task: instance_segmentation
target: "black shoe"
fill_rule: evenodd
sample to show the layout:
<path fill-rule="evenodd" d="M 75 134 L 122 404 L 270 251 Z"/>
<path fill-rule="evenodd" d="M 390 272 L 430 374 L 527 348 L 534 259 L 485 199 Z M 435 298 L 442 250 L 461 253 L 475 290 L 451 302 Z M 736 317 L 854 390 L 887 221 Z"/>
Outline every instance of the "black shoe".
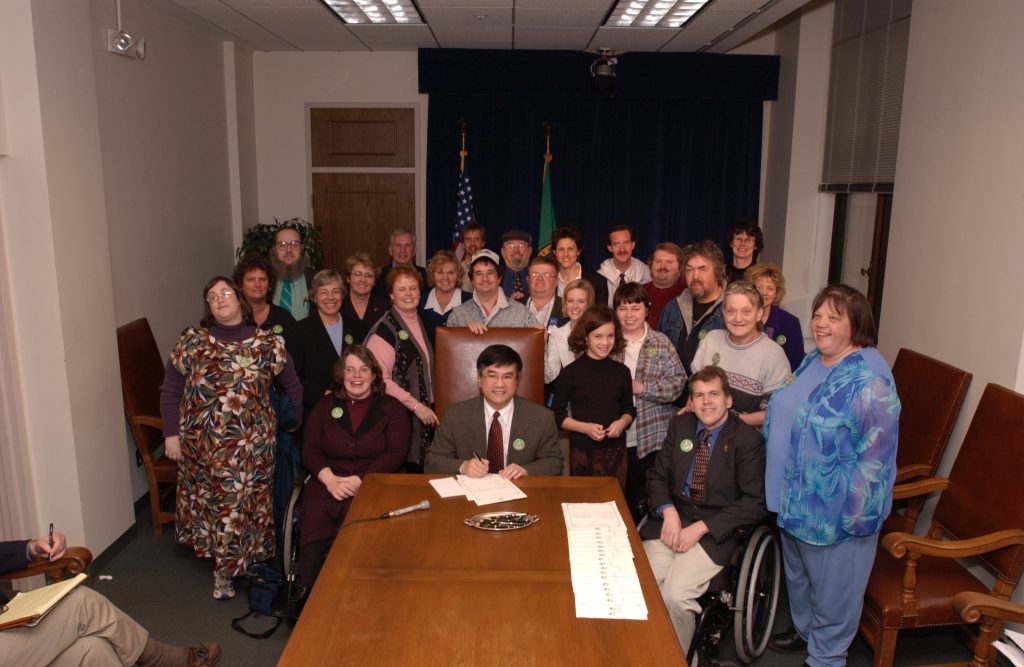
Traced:
<path fill-rule="evenodd" d="M 775 652 L 784 653 L 799 653 L 806 652 L 807 648 L 807 641 L 800 636 L 792 625 L 786 631 L 772 635 L 768 643 L 768 648 Z"/>

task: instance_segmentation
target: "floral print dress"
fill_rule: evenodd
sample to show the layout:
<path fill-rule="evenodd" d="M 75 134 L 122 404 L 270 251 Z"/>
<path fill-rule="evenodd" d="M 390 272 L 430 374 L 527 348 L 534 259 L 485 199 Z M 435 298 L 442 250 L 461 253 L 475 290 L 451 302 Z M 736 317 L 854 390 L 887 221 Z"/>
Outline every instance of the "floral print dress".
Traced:
<path fill-rule="evenodd" d="M 193 547 L 198 557 L 215 559 L 215 569 L 233 576 L 245 575 L 252 563 L 271 559 L 274 554 L 274 532 L 272 508 L 272 479 L 274 474 L 276 417 L 269 403 L 269 390 L 275 376 L 283 371 L 287 359 L 283 342 L 273 332 L 257 331 L 250 337 L 238 342 L 220 341 L 205 329 L 188 328 L 181 336 L 171 355 L 170 364 L 186 379 L 180 407 L 180 439 L 183 458 L 179 465 L 176 507 L 176 541 Z"/>

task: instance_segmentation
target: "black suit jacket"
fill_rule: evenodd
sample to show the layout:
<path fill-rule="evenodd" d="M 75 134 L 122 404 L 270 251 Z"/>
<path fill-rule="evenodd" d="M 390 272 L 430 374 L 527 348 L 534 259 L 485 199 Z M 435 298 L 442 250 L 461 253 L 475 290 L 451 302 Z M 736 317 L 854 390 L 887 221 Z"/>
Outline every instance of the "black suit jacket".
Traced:
<path fill-rule="evenodd" d="M 591 271 L 586 269 L 582 269 L 580 278 L 588 281 L 594 289 L 595 295 L 595 299 L 594 303 L 597 305 L 603 305 L 609 303 L 608 282 L 606 278 L 595 271 Z"/>
<path fill-rule="evenodd" d="M 286 348 L 293 360 L 296 372 L 302 384 L 304 412 L 309 414 L 326 392 L 334 386 L 333 373 L 333 365 L 339 356 L 335 351 L 332 341 L 318 313 L 314 310 L 309 316 L 295 323 L 290 334 L 285 340 Z"/>
<path fill-rule="evenodd" d="M 474 451 L 482 460 L 487 461 L 487 431 L 485 425 L 484 398 L 478 397 L 447 406 L 443 419 L 425 456 L 424 473 L 456 474 L 463 462 L 473 458 Z M 560 475 L 562 470 L 562 457 L 553 413 L 547 408 L 516 395 L 508 446 L 507 463 L 518 463 L 531 475 Z M 516 449 L 516 443 L 521 440 L 522 449 Z"/>
<path fill-rule="evenodd" d="M 653 466 L 647 473 L 647 488 L 652 515 L 641 531 L 643 539 L 659 539 L 663 520 L 653 517 L 654 508 L 670 503 L 676 507 L 683 527 L 703 520 L 710 530 L 699 542 L 714 563 L 726 565 L 739 541 L 736 530 L 757 523 L 767 515 L 764 494 L 765 458 L 763 437 L 759 431 L 745 424 L 734 414 L 730 414 L 712 449 L 705 485 L 705 502 L 696 504 L 682 492 L 698 445 L 697 433 L 698 421 L 692 412 L 672 418 L 667 434 Z M 684 452 L 679 444 L 688 439 L 693 445 L 689 452 Z"/>
<path fill-rule="evenodd" d="M 0 542 L 0 573 L 8 572 L 26 567 L 29 561 L 26 556 L 26 549 L 28 540 L 20 540 L 16 541 L 8 541 Z M 0 604 L 5 604 L 8 600 L 6 594 L 0 590 Z"/>
<path fill-rule="evenodd" d="M 371 293 L 388 298 L 390 308 L 390 296 L 387 287 L 387 278 L 388 274 L 394 266 L 393 263 L 382 267 L 378 278 Z M 426 268 L 418 265 L 413 265 L 421 277 L 422 281 L 421 288 L 421 292 L 429 291 Z"/>

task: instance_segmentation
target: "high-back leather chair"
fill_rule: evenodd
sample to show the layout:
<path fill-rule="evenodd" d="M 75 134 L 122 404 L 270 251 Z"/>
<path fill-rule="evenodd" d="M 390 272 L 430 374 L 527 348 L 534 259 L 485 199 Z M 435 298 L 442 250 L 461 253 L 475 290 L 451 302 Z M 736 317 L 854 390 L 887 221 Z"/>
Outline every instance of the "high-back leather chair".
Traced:
<path fill-rule="evenodd" d="M 949 602 L 959 592 L 987 593 L 1001 599 L 1008 599 L 1024 571 L 1024 483 L 1019 482 L 1024 474 L 1024 396 L 991 383 L 985 389 L 948 479 L 930 478 L 903 486 L 915 486 L 923 493 L 942 489 L 926 538 L 903 532 L 892 532 L 883 537 L 867 587 L 859 631 L 875 652 L 874 666 L 892 666 L 899 629 L 962 624 L 962 620 Z M 976 561 L 997 578 L 990 590 L 955 559 L 976 557 Z"/>
<path fill-rule="evenodd" d="M 544 400 L 544 350 L 546 331 L 533 328 L 489 328 L 486 333 L 478 335 L 463 327 L 439 327 L 435 334 L 435 411 L 439 418 L 443 418 L 443 411 L 450 404 L 473 398 L 479 395 L 476 365 L 477 358 L 486 347 L 496 344 L 507 345 L 518 352 L 523 361 L 523 370 L 520 376 L 517 395 L 542 404 Z"/>
<path fill-rule="evenodd" d="M 146 318 L 141 318 L 117 328 L 117 336 L 124 410 L 137 448 L 143 463 L 148 481 L 153 528 L 156 534 L 162 534 L 163 524 L 175 521 L 175 512 L 162 510 L 161 491 L 172 498 L 177 479 L 177 463 L 161 455 L 154 457 L 152 451 L 163 443 L 159 404 L 159 389 L 164 376 L 164 363 Z"/>
<path fill-rule="evenodd" d="M 896 482 L 900 483 L 933 476 L 951 435 L 972 377 L 968 372 L 912 350 L 901 348 L 892 369 L 898 395 L 902 406 L 900 416 Z M 905 501 L 899 515 L 894 511 L 882 532 L 900 530 L 912 533 L 925 498 L 915 497 Z"/>

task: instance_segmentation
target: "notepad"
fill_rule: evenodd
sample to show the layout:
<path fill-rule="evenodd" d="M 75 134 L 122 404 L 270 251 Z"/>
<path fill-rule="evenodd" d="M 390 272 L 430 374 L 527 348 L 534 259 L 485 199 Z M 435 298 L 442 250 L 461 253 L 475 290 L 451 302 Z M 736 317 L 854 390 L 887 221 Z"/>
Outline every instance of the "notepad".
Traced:
<path fill-rule="evenodd" d="M 75 577 L 28 592 L 19 592 L 7 605 L 7 610 L 0 614 L 0 630 L 12 627 L 28 626 L 33 627 L 55 606 L 69 593 L 84 582 L 87 577 L 86 573 L 80 573 Z"/>

